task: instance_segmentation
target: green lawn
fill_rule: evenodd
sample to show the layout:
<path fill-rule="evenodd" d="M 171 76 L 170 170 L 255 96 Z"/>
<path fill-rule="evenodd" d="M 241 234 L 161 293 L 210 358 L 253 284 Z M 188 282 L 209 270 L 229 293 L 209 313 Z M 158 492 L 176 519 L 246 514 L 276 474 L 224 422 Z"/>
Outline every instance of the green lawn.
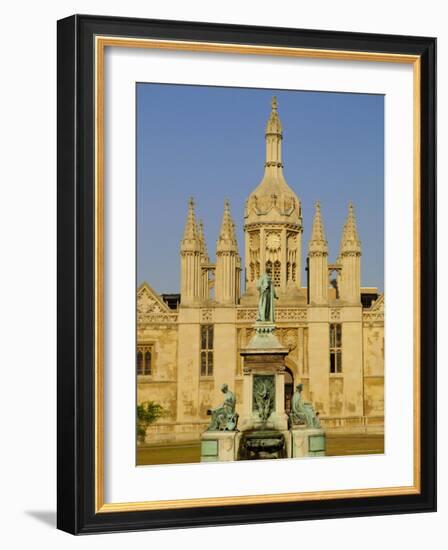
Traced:
<path fill-rule="evenodd" d="M 191 443 L 140 448 L 137 453 L 137 465 L 171 464 L 190 463 L 200 462 L 200 442 Z M 384 453 L 384 437 L 381 435 L 361 435 L 331 435 L 327 436 L 327 456 L 359 455 L 364 454 L 380 454 Z"/>

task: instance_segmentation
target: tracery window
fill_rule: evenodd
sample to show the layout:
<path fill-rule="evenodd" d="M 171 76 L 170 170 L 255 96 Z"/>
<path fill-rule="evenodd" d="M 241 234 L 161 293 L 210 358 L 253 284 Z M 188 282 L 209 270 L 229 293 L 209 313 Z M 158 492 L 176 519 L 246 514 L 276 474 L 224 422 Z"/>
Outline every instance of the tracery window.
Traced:
<path fill-rule="evenodd" d="M 143 355 L 140 350 L 139 352 L 138 350 L 137 355 L 136 365 L 137 369 L 137 375 L 142 375 L 143 373 Z"/>
<path fill-rule="evenodd" d="M 334 374 L 342 372 L 342 323 L 330 323 L 330 373 Z"/>
<path fill-rule="evenodd" d="M 136 370 L 138 376 L 149 376 L 153 374 L 153 361 L 154 357 L 153 348 L 153 344 L 139 344 L 137 348 L 136 363 Z"/>
<path fill-rule="evenodd" d="M 200 340 L 201 349 L 200 354 L 200 372 L 201 376 L 213 376 L 213 342 L 214 336 L 213 325 L 201 325 Z"/>
<path fill-rule="evenodd" d="M 151 375 L 152 365 L 151 363 L 152 355 L 150 351 L 146 351 L 145 355 L 144 368 L 144 374 L 147 375 Z"/>

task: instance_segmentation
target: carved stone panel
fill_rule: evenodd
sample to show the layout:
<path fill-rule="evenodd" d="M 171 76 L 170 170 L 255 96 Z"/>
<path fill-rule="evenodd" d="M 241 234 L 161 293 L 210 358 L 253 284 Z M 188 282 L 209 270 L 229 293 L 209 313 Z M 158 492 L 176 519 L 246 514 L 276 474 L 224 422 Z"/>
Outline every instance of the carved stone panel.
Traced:
<path fill-rule="evenodd" d="M 277 328 L 275 332 L 282 345 L 286 347 L 290 350 L 289 355 L 294 356 L 292 357 L 297 357 L 298 345 L 298 334 L 297 329 L 293 328 Z"/>
<path fill-rule="evenodd" d="M 268 420 L 270 414 L 275 410 L 275 375 L 253 375 L 253 401 L 252 405 L 253 411 L 258 413 L 262 421 Z"/>
<path fill-rule="evenodd" d="M 306 321 L 307 317 L 307 312 L 306 308 L 278 308 L 276 311 L 276 321 Z"/>
<path fill-rule="evenodd" d="M 201 312 L 201 321 L 204 323 L 212 323 L 213 321 L 213 310 L 209 308 L 207 309 L 203 309 Z"/>
<path fill-rule="evenodd" d="M 254 308 L 245 308 L 243 309 L 238 309 L 237 312 L 237 320 L 240 321 L 255 321 L 257 317 L 257 310 Z"/>
<path fill-rule="evenodd" d="M 172 314 L 166 305 L 152 292 L 148 286 L 143 286 L 139 291 L 137 295 L 137 321 L 139 324 L 165 322 L 175 322 L 177 319 L 177 314 Z"/>
<path fill-rule="evenodd" d="M 330 311 L 330 322 L 339 322 L 341 319 L 341 312 L 340 308 L 331 308 Z"/>

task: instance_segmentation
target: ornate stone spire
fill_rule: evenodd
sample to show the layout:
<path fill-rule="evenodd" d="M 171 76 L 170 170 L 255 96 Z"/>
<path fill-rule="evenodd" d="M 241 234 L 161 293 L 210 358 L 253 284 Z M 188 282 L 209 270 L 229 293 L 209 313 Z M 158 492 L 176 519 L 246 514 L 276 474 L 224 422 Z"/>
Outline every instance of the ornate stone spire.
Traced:
<path fill-rule="evenodd" d="M 340 252 L 341 257 L 345 254 L 361 254 L 361 245 L 358 234 L 353 204 L 350 201 L 349 206 L 349 211 L 344 227 L 341 241 Z"/>
<path fill-rule="evenodd" d="M 190 197 L 189 202 L 189 208 L 182 241 L 181 242 L 181 251 L 200 251 L 200 241 L 198 233 L 194 209 L 194 201 L 192 197 Z"/>
<path fill-rule="evenodd" d="M 310 304 L 315 305 L 322 305 L 328 302 L 328 263 L 327 259 L 328 253 L 328 244 L 325 238 L 325 234 L 321 214 L 320 203 L 316 201 L 315 210 L 315 214 L 313 222 L 311 238 L 309 244 L 309 294 Z"/>
<path fill-rule="evenodd" d="M 203 221 L 199 219 L 198 223 L 197 228 L 198 239 L 199 238 L 201 256 L 202 256 L 204 262 L 208 263 L 209 259 L 206 242 L 205 238 Z"/>
<path fill-rule="evenodd" d="M 199 302 L 201 295 L 201 245 L 198 233 L 194 209 L 194 200 L 190 198 L 187 218 L 183 238 L 181 242 L 181 305 L 193 305 Z"/>
<path fill-rule="evenodd" d="M 274 167 L 281 168 L 283 167 L 281 155 L 282 127 L 277 108 L 277 100 L 275 96 L 271 99 L 271 112 L 266 126 L 266 130 L 265 134 L 266 138 L 266 156 L 265 167 Z"/>
<path fill-rule="evenodd" d="M 328 244 L 326 240 L 325 235 L 324 228 L 321 215 L 320 204 L 319 202 L 316 202 L 315 209 L 315 214 L 313 222 L 311 238 L 309 244 L 309 251 L 310 255 L 317 254 L 328 254 Z"/>
<path fill-rule="evenodd" d="M 276 97 L 274 96 L 271 102 L 271 110 L 269 118 L 267 122 L 265 134 L 266 144 L 266 153 L 265 168 L 281 169 L 283 167 L 282 160 L 282 153 L 281 144 L 283 136 L 282 133 L 282 125 L 278 114 Z M 269 172 L 276 173 L 278 170 L 269 170 Z"/>
<path fill-rule="evenodd" d="M 258 293 L 256 287 L 257 281 L 262 273 L 268 270 L 272 271 L 280 301 L 286 298 L 290 301 L 299 297 L 301 290 L 302 212 L 300 200 L 285 180 L 283 172 L 282 149 L 282 125 L 279 117 L 277 100 L 274 96 L 271 103 L 271 108 L 265 131 L 265 148 L 266 154 L 263 176 L 259 184 L 249 196 L 246 202 L 244 227 L 245 235 L 245 265 L 246 285 L 242 303 L 250 304 L 256 301 Z"/>
<path fill-rule="evenodd" d="M 360 305 L 361 264 L 360 266 L 361 246 L 356 225 L 356 220 L 352 203 L 349 203 L 349 212 L 343 230 L 338 261 L 341 265 L 342 269 L 340 278 L 340 298 L 347 303 L 355 305 Z"/>
<path fill-rule="evenodd" d="M 210 257 L 209 259 L 207 248 L 204 231 L 204 226 L 202 220 L 199 220 L 197 226 L 197 232 L 199 240 L 200 253 L 201 273 L 200 277 L 201 279 L 201 296 L 204 301 L 209 299 L 210 284 L 208 264 L 210 264 Z"/>
<path fill-rule="evenodd" d="M 278 112 L 277 99 L 273 97 L 271 103 L 271 111 L 266 125 L 265 138 L 266 153 L 264 173 L 263 179 L 249 197 L 247 201 L 245 214 L 246 224 L 270 221 L 276 222 L 283 221 L 301 226 L 301 211 L 300 202 L 293 190 L 288 185 L 283 174 L 282 149 L 282 126 Z"/>
<path fill-rule="evenodd" d="M 224 206 L 224 212 L 219 237 L 217 241 L 217 253 L 222 252 L 237 252 L 237 244 L 235 234 L 235 225 L 232 219 L 230 212 L 230 206 L 228 200 L 226 200 Z"/>
<path fill-rule="evenodd" d="M 235 233 L 235 225 L 231 216 L 229 203 L 226 199 L 224 206 L 224 210 L 219 237 L 217 241 L 216 254 L 215 287 L 215 298 L 218 303 L 229 304 L 236 304 L 239 298 L 240 288 L 240 261 Z"/>

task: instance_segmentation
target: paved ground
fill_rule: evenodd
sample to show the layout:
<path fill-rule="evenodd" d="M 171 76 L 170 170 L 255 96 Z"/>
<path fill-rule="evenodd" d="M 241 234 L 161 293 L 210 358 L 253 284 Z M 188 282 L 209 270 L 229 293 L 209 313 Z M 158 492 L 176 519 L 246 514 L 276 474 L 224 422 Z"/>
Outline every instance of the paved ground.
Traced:
<path fill-rule="evenodd" d="M 192 463 L 200 461 L 200 447 L 199 443 L 191 443 L 193 444 L 171 445 L 139 449 L 137 455 L 137 465 L 166 464 Z M 384 437 L 381 435 L 332 435 L 327 437 L 327 456 L 333 456 L 371 454 L 380 454 L 384 453 Z"/>

